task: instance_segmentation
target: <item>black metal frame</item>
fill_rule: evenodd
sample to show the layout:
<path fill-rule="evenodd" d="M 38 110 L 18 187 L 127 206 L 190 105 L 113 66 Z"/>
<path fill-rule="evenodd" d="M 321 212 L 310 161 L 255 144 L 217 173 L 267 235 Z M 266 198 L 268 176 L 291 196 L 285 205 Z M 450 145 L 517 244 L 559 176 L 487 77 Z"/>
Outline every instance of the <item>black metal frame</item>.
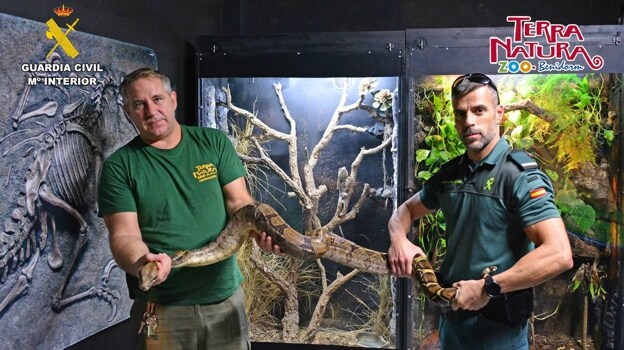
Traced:
<path fill-rule="evenodd" d="M 400 78 L 399 88 L 401 95 L 399 131 L 399 174 L 397 186 L 397 199 L 400 204 L 415 192 L 413 168 L 414 145 L 409 141 L 413 134 L 413 123 L 409 116 L 414 114 L 410 86 L 412 77 L 426 75 L 459 74 L 470 72 L 481 72 L 487 74 L 498 74 L 498 65 L 489 63 L 489 37 L 503 38 L 511 35 L 511 27 L 492 28 L 409 29 L 404 31 L 337 33 L 314 33 L 237 36 L 228 35 L 199 37 L 197 44 L 197 78 L 242 77 L 320 77 L 343 76 L 357 77 L 374 76 L 396 76 Z M 624 73 L 624 45 L 621 41 L 624 25 L 608 25 L 604 26 L 580 26 L 585 41 L 568 42 L 585 46 L 592 55 L 601 55 L 604 59 L 604 65 L 598 72 Z M 398 282 L 397 301 L 397 349 L 414 349 L 411 339 L 413 320 L 410 296 L 412 281 L 401 278 Z M 624 348 L 624 296 L 620 296 L 616 302 L 617 310 L 615 340 L 615 348 Z M 618 290 L 624 291 L 624 273 L 618 271 Z M 304 345 L 314 349 L 347 349 L 342 347 Z M 620 172 L 624 170 L 624 152 L 619 151 Z M 624 149 L 624 137 L 621 132 L 618 138 L 619 150 Z M 577 73 L 595 72 L 585 65 L 586 69 Z M 624 258 L 619 257 L 619 264 L 624 267 Z M 620 189 L 624 185 L 620 174 Z M 544 39 L 537 39 L 540 43 L 544 44 Z M 571 63 L 582 63 L 580 59 Z M 624 190 L 620 194 L 624 199 Z"/>
<path fill-rule="evenodd" d="M 398 76 L 401 72 L 401 56 L 404 44 L 404 33 L 400 31 L 381 31 L 379 32 L 333 33 L 281 34 L 249 36 L 213 36 L 199 37 L 197 45 L 198 77 L 289 77 L 370 76 Z"/>
<path fill-rule="evenodd" d="M 489 37 L 503 38 L 512 35 L 512 27 L 498 27 L 494 28 L 456 28 L 434 29 L 406 29 L 406 52 L 411 58 L 408 74 L 414 75 L 426 75 L 463 74 L 469 72 L 480 72 L 486 74 L 498 74 L 498 65 L 489 63 Z M 624 44 L 621 39 L 624 34 L 624 25 L 603 25 L 601 26 L 579 26 L 585 41 L 567 39 L 573 45 L 581 45 L 587 48 L 592 55 L 601 55 L 604 59 L 604 66 L 598 71 L 591 70 L 580 58 L 570 62 L 584 65 L 585 69 L 575 73 L 609 72 L 614 73 L 624 73 Z M 545 44 L 545 38 L 536 38 L 530 40 Z M 538 59 L 530 59 L 534 63 Z"/>
<path fill-rule="evenodd" d="M 618 124 L 620 129 L 616 144 L 618 147 L 616 152 L 617 158 L 618 175 L 616 184 L 617 192 L 616 196 L 617 200 L 616 216 L 614 219 L 617 224 L 617 237 L 621 237 L 624 223 L 624 132 L 621 131 L 624 126 L 624 88 L 622 86 L 617 94 L 619 98 Z M 612 249 L 613 254 L 616 254 L 617 267 L 617 276 L 613 279 L 616 285 L 617 291 L 611 304 L 615 306 L 616 315 L 615 319 L 614 338 L 614 349 L 624 349 L 624 272 L 620 270 L 624 267 L 624 253 L 622 248 L 623 242 L 616 242 L 615 249 Z M 620 77 L 622 82 L 622 73 Z"/>

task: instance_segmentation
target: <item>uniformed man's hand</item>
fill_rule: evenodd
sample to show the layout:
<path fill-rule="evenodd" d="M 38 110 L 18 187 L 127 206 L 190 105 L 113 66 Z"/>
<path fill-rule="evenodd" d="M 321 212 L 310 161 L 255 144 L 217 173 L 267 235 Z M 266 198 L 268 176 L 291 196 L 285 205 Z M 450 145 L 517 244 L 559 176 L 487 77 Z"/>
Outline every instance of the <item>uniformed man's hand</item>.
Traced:
<path fill-rule="evenodd" d="M 399 236 L 399 238 L 392 242 L 388 252 L 388 260 L 392 274 L 398 277 L 411 277 L 412 269 L 412 261 L 416 255 L 425 255 L 422 249 L 412 243 L 404 236 Z"/>
<path fill-rule="evenodd" d="M 484 291 L 484 278 L 479 280 L 472 280 L 460 281 L 453 284 L 453 287 L 458 288 L 458 295 L 451 306 L 454 311 L 459 309 L 466 310 L 478 310 L 484 307 L 489 302 L 490 298 Z"/>

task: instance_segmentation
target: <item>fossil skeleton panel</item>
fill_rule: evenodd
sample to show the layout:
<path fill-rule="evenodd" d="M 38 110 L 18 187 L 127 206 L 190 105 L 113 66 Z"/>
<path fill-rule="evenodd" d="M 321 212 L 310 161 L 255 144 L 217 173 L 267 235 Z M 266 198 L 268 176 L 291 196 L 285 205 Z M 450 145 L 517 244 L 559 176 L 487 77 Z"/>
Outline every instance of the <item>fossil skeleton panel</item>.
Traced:
<path fill-rule="evenodd" d="M 155 55 L 149 49 L 79 32 L 72 32 L 69 38 L 80 54 L 72 60 L 60 47 L 53 51 L 54 41 L 46 38 L 46 24 L 0 14 L 0 46 L 13 48 L 5 51 L 0 62 L 0 76 L 4 77 L 0 91 L 0 205 L 0 288 L 0 340 L 11 348 L 64 348 L 128 318 L 130 304 L 124 274 L 112 260 L 105 225 L 97 215 L 96 194 L 97 179 L 102 162 L 107 156 L 134 136 L 136 132 L 120 108 L 119 83 L 126 73 L 143 66 L 156 67 Z M 70 68 L 44 72 L 36 68 L 41 66 Z M 90 73 L 75 68 L 76 64 L 93 68 Z M 66 84 L 73 80 L 89 83 L 82 85 Z M 53 80 L 61 84 L 45 84 Z"/>

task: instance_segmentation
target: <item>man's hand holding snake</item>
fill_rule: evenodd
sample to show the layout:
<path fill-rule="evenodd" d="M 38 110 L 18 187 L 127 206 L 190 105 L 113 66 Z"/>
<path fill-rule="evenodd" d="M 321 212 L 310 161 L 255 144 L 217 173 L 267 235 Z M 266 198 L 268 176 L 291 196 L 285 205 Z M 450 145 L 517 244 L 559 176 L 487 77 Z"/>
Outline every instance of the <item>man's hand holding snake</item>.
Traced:
<path fill-rule="evenodd" d="M 135 263 L 137 274 L 141 282 L 146 281 L 151 282 L 150 286 L 155 286 L 165 281 L 171 271 L 172 265 L 171 257 L 169 255 L 162 253 L 158 254 L 148 253 L 142 257 Z M 146 287 L 145 291 L 150 287 Z"/>
<path fill-rule="evenodd" d="M 388 252 L 388 260 L 391 271 L 392 274 L 398 277 L 412 277 L 412 263 L 415 256 L 424 256 L 425 254 L 420 247 L 415 245 L 407 239 L 407 237 L 399 235 L 397 239 L 392 241 L 391 245 Z"/>
<path fill-rule="evenodd" d="M 484 279 L 477 280 L 472 280 L 458 281 L 452 285 L 458 289 L 456 300 L 451 304 L 452 309 L 456 311 L 459 309 L 476 311 L 481 309 L 489 302 L 490 298 L 484 291 Z"/>

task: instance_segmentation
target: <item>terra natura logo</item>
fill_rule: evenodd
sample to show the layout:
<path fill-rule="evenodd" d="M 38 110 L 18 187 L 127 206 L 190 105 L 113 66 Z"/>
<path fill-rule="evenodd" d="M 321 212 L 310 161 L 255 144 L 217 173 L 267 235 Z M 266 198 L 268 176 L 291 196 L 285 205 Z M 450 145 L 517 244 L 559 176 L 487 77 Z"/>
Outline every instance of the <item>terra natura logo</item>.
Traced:
<path fill-rule="evenodd" d="M 593 70 L 599 70 L 604 64 L 603 56 L 597 55 L 591 56 L 586 47 L 581 44 L 575 44 L 585 40 L 580 27 L 574 24 L 565 25 L 561 24 L 555 24 L 545 20 L 532 21 L 530 16 L 507 16 L 507 22 L 513 23 L 513 34 L 504 38 L 490 37 L 489 42 L 489 63 L 499 65 L 498 73 L 528 73 L 533 71 L 542 72 L 572 72 L 585 70 L 586 66 Z"/>

